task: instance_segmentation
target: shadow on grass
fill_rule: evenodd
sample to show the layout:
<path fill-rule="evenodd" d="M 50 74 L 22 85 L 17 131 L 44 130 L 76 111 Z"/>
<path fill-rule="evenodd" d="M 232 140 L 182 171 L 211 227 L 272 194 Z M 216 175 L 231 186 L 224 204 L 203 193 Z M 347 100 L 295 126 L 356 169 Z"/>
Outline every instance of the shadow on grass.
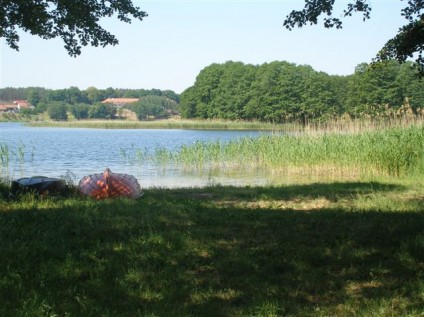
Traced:
<path fill-rule="evenodd" d="M 222 201 L 254 201 L 256 196 L 263 200 L 307 199 L 311 197 L 344 198 L 355 198 L 372 193 L 402 191 L 400 186 L 375 183 L 338 183 L 260 188 L 217 187 L 204 189 L 148 190 L 143 198 L 137 201 L 121 200 L 99 202 L 86 199 L 69 199 L 45 209 L 33 208 L 29 210 L 18 207 L 11 211 L 0 213 L 0 303 L 1 316 L 42 315 L 99 316 L 212 316 L 365 315 L 377 311 L 387 314 L 419 316 L 423 307 L 422 292 L 424 288 L 424 214 L 415 210 L 400 213 L 387 211 L 352 212 L 350 208 L 322 208 L 304 212 L 222 205 Z"/>
<path fill-rule="evenodd" d="M 248 187 L 218 186 L 213 186 L 209 188 L 187 189 L 174 189 L 166 191 L 159 190 L 167 195 L 171 194 L 173 198 L 204 198 L 210 200 L 224 200 L 226 199 L 233 200 L 256 201 L 260 199 L 269 200 L 283 200 L 304 199 L 317 198 L 321 197 L 333 201 L 343 198 L 350 198 L 357 195 L 365 195 L 373 193 L 401 191 L 405 189 L 402 185 L 388 184 L 376 182 L 336 182 L 334 183 L 318 183 L 299 185 L 273 186 L 263 187 Z"/>

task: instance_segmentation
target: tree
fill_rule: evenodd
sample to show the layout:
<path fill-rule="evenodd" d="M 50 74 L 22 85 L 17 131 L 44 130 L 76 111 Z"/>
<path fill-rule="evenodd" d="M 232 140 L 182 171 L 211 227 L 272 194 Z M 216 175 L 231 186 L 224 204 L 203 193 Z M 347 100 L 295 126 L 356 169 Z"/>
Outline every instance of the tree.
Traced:
<path fill-rule="evenodd" d="M 80 91 L 78 87 L 71 87 L 65 90 L 66 98 L 66 103 L 71 104 L 84 103 L 88 103 L 90 102 L 85 92 L 84 91 Z"/>
<path fill-rule="evenodd" d="M 388 41 L 384 46 L 377 54 L 374 63 L 395 59 L 402 63 L 416 54 L 416 62 L 420 75 L 424 75 L 424 59 L 423 55 L 424 43 L 424 16 L 421 12 L 424 8 L 424 0 L 410 0 L 405 8 L 401 10 L 401 14 L 407 20 L 407 24 L 399 29 L 398 34 Z M 284 26 L 291 31 L 295 27 L 302 27 L 307 24 L 317 24 L 319 17 L 323 14 L 327 16 L 323 18 L 323 23 L 326 28 L 342 28 L 342 19 L 333 17 L 333 7 L 336 0 L 305 0 L 304 10 L 298 11 L 293 10 L 285 19 Z M 347 6 L 343 13 L 343 17 L 351 16 L 354 13 L 362 13 L 364 21 L 370 18 L 371 8 L 368 0 L 352 0 Z"/>
<path fill-rule="evenodd" d="M 81 103 L 79 104 L 71 105 L 69 106 L 69 110 L 72 114 L 77 120 L 84 119 L 88 119 L 89 105 Z"/>
<path fill-rule="evenodd" d="M 177 114 L 179 106 L 175 101 L 164 96 L 151 95 L 142 98 L 137 102 L 126 107 L 135 112 L 139 120 L 147 120 L 151 118 L 159 119 L 163 118 L 167 118 L 174 114 Z"/>
<path fill-rule="evenodd" d="M 192 86 L 188 88 L 182 93 L 180 98 L 181 102 L 181 106 L 180 108 L 181 112 L 181 116 L 184 118 L 196 118 L 197 116 L 197 111 L 196 107 L 197 103 L 197 87 L 193 86 Z"/>
<path fill-rule="evenodd" d="M 57 121 L 65 121 L 68 119 L 67 114 L 67 110 L 65 104 L 60 102 L 54 102 L 48 106 L 47 111 L 49 115 L 50 119 Z"/>
<path fill-rule="evenodd" d="M 213 100 L 211 100 L 210 107 L 212 108 L 213 114 L 217 117 L 225 119 L 234 120 L 244 118 L 244 107 L 249 101 L 250 97 L 251 85 L 255 76 L 256 68 L 252 65 L 246 65 L 240 62 L 229 61 L 222 65 L 222 74 L 219 79 L 219 83 L 213 95 Z"/>
<path fill-rule="evenodd" d="M 54 101 L 64 102 L 67 98 L 67 96 L 66 89 L 58 89 L 56 90 L 50 90 L 46 97 L 46 100 L 49 102 L 56 102 Z"/>
<path fill-rule="evenodd" d="M 95 87 L 89 87 L 85 90 L 85 94 L 86 94 L 88 99 L 90 102 L 91 103 L 95 103 L 100 102 L 104 99 L 105 99 L 103 95 L 100 90 L 99 90 Z"/>
<path fill-rule="evenodd" d="M 402 64 L 392 60 L 383 67 L 370 67 L 365 63 L 358 65 L 354 74 L 347 76 L 334 76 L 315 71 L 311 66 L 276 61 L 259 65 L 252 65 L 235 62 L 227 62 L 223 64 L 213 64 L 203 69 L 198 75 L 194 84 L 182 93 L 180 107 L 182 117 L 187 118 L 254 120 L 277 122 L 294 122 L 305 123 L 313 121 L 325 121 L 345 115 L 356 117 L 371 117 L 392 115 L 399 107 L 408 105 L 408 109 L 420 114 L 424 106 L 424 80 L 416 77 L 410 61 Z"/>
<path fill-rule="evenodd" d="M 72 57 L 80 55 L 82 46 L 92 45 L 96 47 L 99 46 L 114 45 L 118 44 L 117 38 L 102 27 L 99 22 L 103 18 L 110 17 L 117 13 L 118 20 L 128 23 L 134 18 L 141 21 L 147 14 L 134 6 L 131 0 L 27 0 L 23 1 L 19 0 L 2 0 L 0 10 L 0 37 L 4 37 L 10 48 L 19 50 L 18 42 L 20 41 L 17 28 L 45 39 L 50 39 L 58 37 L 62 38 L 65 44 L 65 48 Z"/>
<path fill-rule="evenodd" d="M 110 104 L 97 103 L 89 107 L 88 113 L 88 117 L 91 119 L 114 119 L 115 117 L 116 110 L 114 106 Z"/>
<path fill-rule="evenodd" d="M 40 96 L 38 92 L 34 90 L 30 90 L 28 93 L 27 99 L 29 103 L 35 107 L 38 105 L 41 100 Z"/>
<path fill-rule="evenodd" d="M 188 118 L 214 118 L 218 117 L 215 109 L 213 109 L 211 103 L 217 97 L 217 91 L 225 66 L 214 63 L 204 68 L 197 76 L 193 89 L 187 89 L 181 96 L 181 111 L 182 115 Z"/>

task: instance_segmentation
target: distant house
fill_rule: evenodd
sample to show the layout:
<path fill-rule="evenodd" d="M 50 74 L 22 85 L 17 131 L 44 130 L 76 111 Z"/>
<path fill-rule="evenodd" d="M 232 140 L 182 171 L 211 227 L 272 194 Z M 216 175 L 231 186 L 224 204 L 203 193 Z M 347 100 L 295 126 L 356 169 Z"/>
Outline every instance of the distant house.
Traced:
<path fill-rule="evenodd" d="M 21 110 L 22 109 L 34 108 L 35 107 L 31 106 L 27 100 L 16 100 L 12 102 L 14 103 L 13 104 L 17 106 L 17 109 Z"/>
<path fill-rule="evenodd" d="M 118 108 L 120 108 L 128 104 L 134 103 L 139 101 L 139 98 L 108 98 L 104 100 L 100 103 L 107 103 L 112 104 Z"/>
<path fill-rule="evenodd" d="M 27 100 L 16 100 L 11 103 L 8 103 L 0 104 L 0 113 L 16 113 L 23 109 L 30 109 L 35 108 L 29 104 Z"/>
<path fill-rule="evenodd" d="M 13 104 L 0 104 L 0 113 L 5 113 L 9 112 L 10 113 L 15 112 L 17 108 L 17 106 Z"/>

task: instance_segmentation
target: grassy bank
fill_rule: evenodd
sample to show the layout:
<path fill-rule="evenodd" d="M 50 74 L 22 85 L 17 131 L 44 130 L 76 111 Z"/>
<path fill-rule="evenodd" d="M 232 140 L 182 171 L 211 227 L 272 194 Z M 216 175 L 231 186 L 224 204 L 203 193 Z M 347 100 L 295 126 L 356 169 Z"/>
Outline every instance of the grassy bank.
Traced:
<path fill-rule="evenodd" d="M 96 201 L 77 197 L 40 199 L 29 196 L 7 201 L 7 187 L 2 187 L 0 205 L 0 316 L 404 316 L 422 316 L 424 305 L 424 199 L 421 182 L 386 180 L 381 181 L 322 183 L 298 185 L 241 188 L 217 186 L 200 189 L 148 189 L 142 199 L 136 201 L 124 200 Z"/>
<path fill-rule="evenodd" d="M 420 126 L 424 125 L 424 118 L 420 116 L 404 116 L 406 117 L 388 118 L 361 119 L 349 120 L 337 119 L 320 122 L 310 122 L 306 125 L 294 122 L 281 124 L 267 122 L 251 121 L 211 120 L 182 119 L 176 118 L 162 120 L 144 121 L 122 120 L 84 120 L 52 121 L 45 118 L 41 121 L 36 121 L 26 122 L 31 126 L 56 127 L 79 128 L 123 129 L 191 129 L 214 130 L 247 130 L 270 131 L 280 131 L 300 133 L 310 135 L 315 135 L 325 133 L 356 133 L 360 132 L 382 130 L 395 127 L 402 128 L 413 126 Z"/>
<path fill-rule="evenodd" d="M 192 120 L 170 119 L 168 120 L 144 121 L 110 120 L 91 120 L 69 121 L 62 122 L 52 121 L 32 122 L 27 124 L 31 126 L 62 127 L 75 128 L 88 128 L 111 129 L 193 129 L 216 130 L 281 130 L 281 126 L 276 124 L 259 122 L 237 121 L 211 120 Z"/>

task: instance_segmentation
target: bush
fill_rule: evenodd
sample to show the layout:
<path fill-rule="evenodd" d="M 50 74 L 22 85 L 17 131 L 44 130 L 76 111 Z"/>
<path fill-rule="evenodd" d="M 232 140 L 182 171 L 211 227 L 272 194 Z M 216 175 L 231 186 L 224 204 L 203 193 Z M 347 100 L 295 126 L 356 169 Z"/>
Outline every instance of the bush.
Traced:
<path fill-rule="evenodd" d="M 56 102 L 51 104 L 50 104 L 47 109 L 48 114 L 50 118 L 51 119 L 57 121 L 67 121 L 68 118 L 67 113 L 66 105 L 60 102 Z"/>
<path fill-rule="evenodd" d="M 88 117 L 92 119 L 113 119 L 117 116 L 115 116 L 116 112 L 116 108 L 112 105 L 110 104 L 106 104 L 98 103 L 89 107 L 88 113 Z"/>

